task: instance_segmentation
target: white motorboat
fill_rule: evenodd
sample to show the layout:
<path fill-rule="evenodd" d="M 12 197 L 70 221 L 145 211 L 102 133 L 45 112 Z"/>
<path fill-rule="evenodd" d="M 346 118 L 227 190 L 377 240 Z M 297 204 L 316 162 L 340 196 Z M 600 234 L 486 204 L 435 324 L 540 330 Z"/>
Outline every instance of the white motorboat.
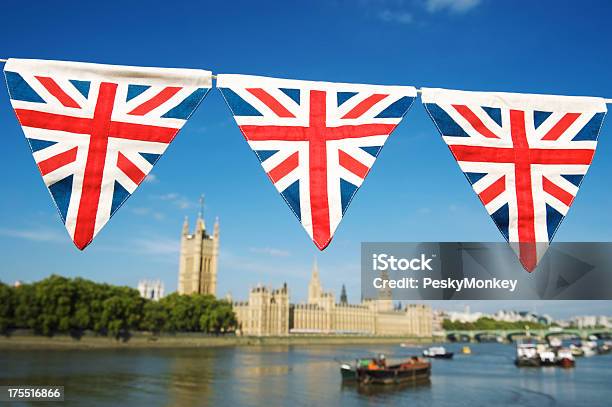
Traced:
<path fill-rule="evenodd" d="M 574 367 L 575 365 L 575 359 L 570 348 L 561 348 L 557 350 L 555 362 L 556 365 L 567 368 Z"/>
<path fill-rule="evenodd" d="M 423 356 L 430 358 L 436 358 L 449 359 L 453 357 L 454 353 L 452 352 L 447 352 L 445 348 L 441 346 L 436 346 L 438 347 L 431 347 L 423 351 Z"/>

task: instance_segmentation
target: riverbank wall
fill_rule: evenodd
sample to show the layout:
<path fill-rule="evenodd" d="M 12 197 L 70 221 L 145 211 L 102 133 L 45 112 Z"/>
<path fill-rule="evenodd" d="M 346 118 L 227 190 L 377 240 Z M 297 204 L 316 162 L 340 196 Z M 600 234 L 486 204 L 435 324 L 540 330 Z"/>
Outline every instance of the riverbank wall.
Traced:
<path fill-rule="evenodd" d="M 126 339 L 117 339 L 91 334 L 85 334 L 77 338 L 69 335 L 40 336 L 29 332 L 14 332 L 8 335 L 0 336 L 0 349 L 63 349 L 120 348 L 195 348 L 233 346 L 297 346 L 330 345 L 389 344 L 404 344 L 417 346 L 431 343 L 433 338 L 396 337 L 388 336 L 325 335 L 300 335 L 257 337 L 227 335 L 223 336 L 213 336 L 187 333 L 155 335 L 144 332 L 136 332 Z"/>

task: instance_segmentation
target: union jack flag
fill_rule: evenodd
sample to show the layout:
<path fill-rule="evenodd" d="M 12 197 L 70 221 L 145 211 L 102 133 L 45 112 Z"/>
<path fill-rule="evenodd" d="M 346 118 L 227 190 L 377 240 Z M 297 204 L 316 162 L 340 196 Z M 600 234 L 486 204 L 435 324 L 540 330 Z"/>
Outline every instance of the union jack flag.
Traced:
<path fill-rule="evenodd" d="M 117 210 L 142 182 L 192 113 L 203 99 L 211 86 L 211 72 L 196 70 L 129 67 L 69 62 L 10 59 L 5 66 L 5 76 L 12 104 L 32 151 L 35 160 L 66 227 L 76 246 L 83 250 Z"/>
<path fill-rule="evenodd" d="M 606 106 L 603 99 L 593 98 L 453 91 L 440 89 L 423 89 L 422 100 L 428 112 L 474 190 L 499 229 L 518 256 L 524 268 L 529 272 L 533 271 L 544 254 L 572 204 L 595 153 L 598 135 L 606 112 Z"/>
<path fill-rule="evenodd" d="M 328 245 L 350 202 L 371 168 L 387 138 L 409 109 L 416 96 L 416 88 L 403 86 L 381 86 L 302 81 L 238 75 L 219 75 L 216 81 L 244 136 L 256 154 L 269 178 L 320 250 Z"/>

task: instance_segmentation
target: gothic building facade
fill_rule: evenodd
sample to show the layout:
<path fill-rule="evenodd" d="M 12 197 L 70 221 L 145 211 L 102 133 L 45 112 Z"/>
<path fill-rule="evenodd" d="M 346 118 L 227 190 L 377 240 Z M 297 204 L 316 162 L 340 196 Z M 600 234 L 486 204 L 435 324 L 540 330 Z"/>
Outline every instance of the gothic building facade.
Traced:
<path fill-rule="evenodd" d="M 178 294 L 205 294 L 216 295 L 219 242 L 219 224 L 217 219 L 215 222 L 212 234 L 208 233 L 201 211 L 197 217 L 194 231 L 190 234 L 188 219 L 185 218 L 182 231 L 179 267 Z"/>
<path fill-rule="evenodd" d="M 164 285 L 162 281 L 158 279 L 159 280 L 140 280 L 138 284 L 138 290 L 141 297 L 151 300 L 157 301 L 164 296 Z"/>
<path fill-rule="evenodd" d="M 342 334 L 427 337 L 432 336 L 432 312 L 430 306 L 419 304 L 411 304 L 403 308 L 394 308 L 391 299 L 386 297 L 390 294 L 384 291 L 378 299 L 366 300 L 359 304 L 349 304 L 346 300 L 336 303 L 333 293 L 324 291 L 320 279 L 318 267 L 315 261 L 313 266 L 311 279 L 308 288 L 308 299 L 306 304 L 290 304 L 289 292 L 286 283 L 282 288 L 274 290 L 260 285 L 251 290 L 248 301 L 232 303 L 242 335 L 257 336 L 279 336 L 291 334 Z"/>
<path fill-rule="evenodd" d="M 291 325 L 290 316 L 289 294 L 286 283 L 279 289 L 272 290 L 260 285 L 251 290 L 248 301 L 244 302 L 234 302 L 233 307 L 236 317 L 239 322 L 241 333 L 250 336 L 281 336 L 289 334 L 289 326 Z"/>

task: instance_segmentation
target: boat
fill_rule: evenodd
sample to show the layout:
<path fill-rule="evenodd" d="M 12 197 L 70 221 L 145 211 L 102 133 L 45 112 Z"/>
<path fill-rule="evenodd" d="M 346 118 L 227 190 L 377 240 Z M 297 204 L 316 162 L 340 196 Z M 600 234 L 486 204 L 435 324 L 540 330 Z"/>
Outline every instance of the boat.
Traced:
<path fill-rule="evenodd" d="M 570 349 L 574 357 L 589 357 L 594 356 L 597 352 L 597 342 L 591 341 L 580 341 L 582 342 L 574 343 L 570 344 Z"/>
<path fill-rule="evenodd" d="M 596 355 L 596 350 L 590 347 L 587 347 L 583 346 L 582 348 L 584 357 L 590 357 Z"/>
<path fill-rule="evenodd" d="M 570 350 L 571 352 L 574 357 L 579 357 L 584 356 L 584 351 L 582 348 L 582 347 L 572 343 L 571 345 L 570 343 Z"/>
<path fill-rule="evenodd" d="M 445 348 L 440 346 L 436 347 L 431 347 L 427 349 L 423 350 L 423 356 L 430 358 L 431 358 L 451 359 L 455 353 L 451 352 L 447 352 Z"/>
<path fill-rule="evenodd" d="M 552 366 L 556 365 L 556 356 L 555 352 L 550 349 L 539 349 L 538 351 L 538 355 L 540 359 L 540 365 L 543 366 Z"/>
<path fill-rule="evenodd" d="M 569 348 L 561 348 L 557 350 L 556 355 L 555 364 L 562 367 L 566 368 L 570 368 L 575 366 L 575 359 L 572 352 Z"/>
<path fill-rule="evenodd" d="M 610 341 L 605 341 L 596 348 L 598 354 L 606 354 L 611 352 L 612 350 L 612 342 Z"/>
<path fill-rule="evenodd" d="M 594 356 L 597 352 L 596 353 L 597 346 L 597 342 L 593 341 L 583 341 L 581 345 L 581 349 L 583 350 L 584 354 L 585 357 L 589 357 Z"/>
<path fill-rule="evenodd" d="M 382 354 L 379 358 L 372 358 L 358 359 L 353 365 L 345 363 L 341 364 L 340 368 L 343 382 L 356 382 L 363 385 L 374 384 L 396 384 L 414 381 L 428 380 L 431 373 L 431 364 L 427 361 L 415 356 L 395 363 L 388 363 Z"/>
<path fill-rule="evenodd" d="M 560 338 L 556 337 L 552 337 L 549 339 L 549 343 L 551 347 L 556 348 L 561 348 L 562 346 L 562 341 Z"/>
<path fill-rule="evenodd" d="M 573 356 L 577 357 L 581 357 L 585 354 L 583 349 L 579 347 L 572 347 L 571 349 L 570 347 Z"/>
<path fill-rule="evenodd" d="M 472 353 L 471 348 L 468 346 L 464 346 L 462 349 L 462 353 L 468 355 Z"/>
<path fill-rule="evenodd" d="M 558 366 L 568 368 L 575 366 L 575 350 L 577 349 L 582 352 L 582 348 L 575 346 L 573 348 L 571 344 L 569 348 L 563 347 L 551 347 L 544 343 L 530 342 L 517 344 L 515 364 L 520 367 Z"/>
<path fill-rule="evenodd" d="M 517 345 L 515 362 L 514 362 L 517 367 L 537 367 L 541 366 L 541 360 L 538 354 L 537 347 L 536 343 L 519 343 Z"/>

